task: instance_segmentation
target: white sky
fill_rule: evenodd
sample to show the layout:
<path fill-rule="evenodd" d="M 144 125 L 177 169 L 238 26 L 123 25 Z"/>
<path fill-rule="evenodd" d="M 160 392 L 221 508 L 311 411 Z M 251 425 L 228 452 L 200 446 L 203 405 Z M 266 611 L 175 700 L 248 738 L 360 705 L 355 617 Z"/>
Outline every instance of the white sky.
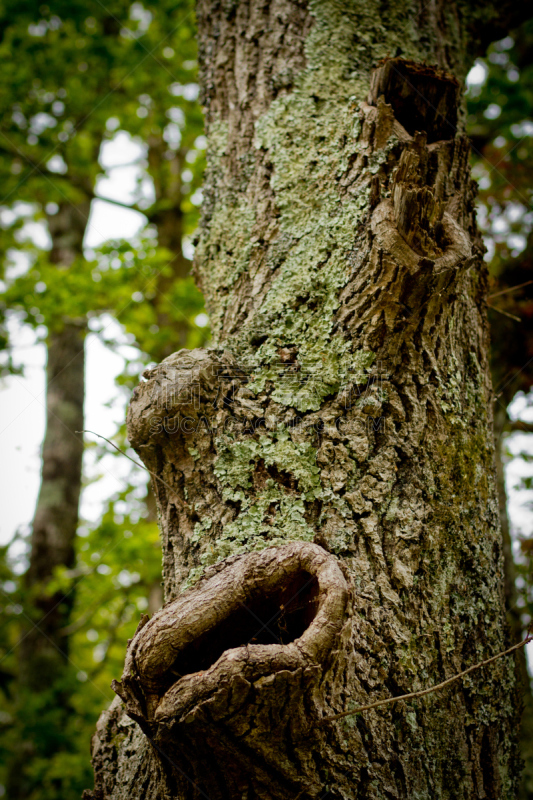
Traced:
<path fill-rule="evenodd" d="M 40 480 L 40 452 L 45 426 L 45 345 L 35 345 L 34 332 L 12 323 L 12 332 L 17 346 L 15 356 L 24 367 L 24 376 L 10 376 L 0 382 L 0 445 L 2 456 L 0 463 L 0 483 L 3 495 L 0 522 L 0 545 L 9 542 L 18 528 L 27 528 L 33 516 Z M 120 326 L 109 316 L 105 335 L 117 341 L 118 353 L 106 348 L 96 335 L 89 333 L 86 340 L 86 372 L 85 427 L 111 439 L 125 416 L 125 401 L 114 384 L 115 378 L 123 370 L 124 360 L 121 354 L 132 354 Z M 86 247 L 94 247 L 111 238 L 131 238 L 144 226 L 144 215 L 108 203 L 93 201 L 85 241 Z M 98 520 L 104 500 L 125 485 L 121 477 L 128 474 L 131 464 L 127 461 L 121 469 L 121 459 L 110 456 L 98 464 L 98 472 L 104 475 L 103 479 L 88 486 L 83 492 L 81 514 L 84 519 Z M 132 201 L 138 175 L 137 166 L 111 168 L 110 179 L 101 180 L 97 188 L 98 193 L 127 203 Z M 104 165 L 130 163 L 143 153 L 127 134 L 120 132 L 113 141 L 104 146 L 102 161 Z M 86 452 L 85 472 L 88 479 L 96 475 L 93 453 Z"/>

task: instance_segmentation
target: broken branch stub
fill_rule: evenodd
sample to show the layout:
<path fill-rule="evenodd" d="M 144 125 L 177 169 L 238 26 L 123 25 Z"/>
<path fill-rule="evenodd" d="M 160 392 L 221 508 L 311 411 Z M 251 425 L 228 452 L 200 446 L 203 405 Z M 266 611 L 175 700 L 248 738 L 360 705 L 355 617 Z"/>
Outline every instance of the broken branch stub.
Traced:
<path fill-rule="evenodd" d="M 153 462 L 152 451 L 161 441 L 167 441 L 168 433 L 189 432 L 180 426 L 184 419 L 192 421 L 213 416 L 217 407 L 217 399 L 222 389 L 241 371 L 229 351 L 197 348 L 193 350 L 183 349 L 171 355 L 154 368 L 146 370 L 143 374 L 144 381 L 134 391 L 127 414 L 128 436 L 131 444 L 147 464 Z"/>
<path fill-rule="evenodd" d="M 164 742 L 173 728 L 173 739 L 177 728 L 186 722 L 189 735 L 195 720 L 205 721 L 205 713 L 211 720 L 231 726 L 232 715 L 239 709 L 239 724 L 267 701 L 262 687 L 277 678 L 289 686 L 295 674 L 305 675 L 307 681 L 320 678 L 342 627 L 347 596 L 346 582 L 335 558 L 315 544 L 294 542 L 288 545 L 242 555 L 214 568 L 194 587 L 166 606 L 149 621 L 144 617 L 134 637 L 129 644 L 121 683 L 114 681 L 113 688 L 125 703 L 127 712 L 153 741 Z M 286 699 L 297 707 L 304 703 L 299 681 L 298 689 Z M 271 699 L 278 706 L 277 692 Z"/>

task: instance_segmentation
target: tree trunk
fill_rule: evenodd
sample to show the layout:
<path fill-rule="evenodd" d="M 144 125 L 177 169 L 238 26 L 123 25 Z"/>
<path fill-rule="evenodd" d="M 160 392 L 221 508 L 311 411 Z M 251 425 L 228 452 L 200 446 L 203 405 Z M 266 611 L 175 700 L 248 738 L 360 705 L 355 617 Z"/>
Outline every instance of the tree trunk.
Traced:
<path fill-rule="evenodd" d="M 502 546 L 495 478 L 485 296 L 487 278 L 477 231 L 459 86 L 478 48 L 498 24 L 488 7 L 424 4 L 410 0 L 388 5 L 323 2 L 201 2 L 197 13 L 210 156 L 196 271 L 210 311 L 215 348 L 178 352 L 145 375 L 131 402 L 128 419 L 130 441 L 153 474 L 162 530 L 166 606 L 150 620 L 145 616 L 128 648 L 117 700 L 101 717 L 93 743 L 95 798 L 358 798 L 514 798 L 518 787 L 517 690 L 514 659 L 503 659 L 440 692 L 335 720 L 330 717 L 365 704 L 432 686 L 506 647 Z"/>
<path fill-rule="evenodd" d="M 505 407 L 500 405 L 495 408 L 494 421 L 497 487 L 504 556 L 505 578 L 504 585 L 508 624 L 511 632 L 512 641 L 517 642 L 523 638 L 524 633 L 520 610 L 517 605 L 516 572 L 512 548 L 509 519 L 507 511 L 507 495 L 505 483 L 505 472 L 503 460 L 504 434 L 508 419 Z M 523 706 L 520 730 L 520 753 L 524 763 L 518 796 L 520 800 L 526 800 L 533 796 L 533 699 L 528 671 L 525 650 L 519 650 L 516 657 L 519 680 L 519 690 L 523 699 Z"/>
<path fill-rule="evenodd" d="M 30 592 L 35 625 L 25 630 L 21 642 L 21 684 L 37 692 L 50 684 L 58 667 L 68 658 L 68 641 L 60 629 L 67 625 L 73 602 L 73 594 L 49 593 L 47 585 L 59 566 L 69 568 L 74 565 L 74 545 L 77 528 L 82 474 L 83 436 L 78 432 L 83 429 L 84 382 L 85 378 L 84 340 L 86 331 L 85 319 L 75 320 L 61 320 L 50 330 L 47 344 L 46 431 L 42 451 L 42 469 L 41 484 L 32 529 L 29 570 L 26 575 L 26 584 Z M 65 203 L 56 215 L 49 217 L 48 223 L 52 241 L 50 260 L 60 269 L 68 266 L 83 254 L 82 245 L 90 204 L 73 205 Z"/>
<path fill-rule="evenodd" d="M 175 283 L 186 278 L 190 271 L 190 262 L 184 257 L 182 244 L 183 240 L 182 183 L 183 154 L 179 149 L 172 158 L 168 158 L 169 150 L 165 141 L 160 137 L 153 135 L 148 140 L 148 156 L 149 172 L 153 180 L 155 193 L 155 205 L 161 207 L 148 218 L 156 226 L 158 245 L 172 254 L 169 262 L 157 277 L 154 303 L 158 328 L 166 333 L 161 345 L 151 356 L 154 361 L 161 361 L 173 353 L 176 348 L 186 347 L 190 326 L 186 317 L 175 319 L 175 308 L 168 309 L 172 304 L 169 296 Z M 160 579 L 151 586 L 148 598 L 148 611 L 150 615 L 161 608 L 163 595 Z M 157 507 L 156 500 L 152 487 L 149 482 L 145 499 L 147 520 L 153 522 L 157 520 Z"/>
<path fill-rule="evenodd" d="M 31 768 L 32 762 L 52 756 L 59 748 L 63 728 L 73 711 L 69 703 L 69 682 L 65 677 L 69 653 L 69 641 L 62 631 L 68 624 L 74 600 L 74 591 L 60 590 L 50 591 L 50 583 L 58 568 L 72 568 L 75 560 L 75 541 L 82 476 L 83 438 L 79 432 L 83 429 L 83 416 L 85 369 L 84 346 L 87 320 L 83 319 L 57 319 L 49 328 L 47 347 L 46 430 L 42 450 L 41 483 L 31 533 L 29 567 L 24 579 L 27 597 L 19 647 L 18 701 L 20 706 L 20 726 L 15 735 L 20 737 L 9 767 L 6 790 L 10 800 L 23 800 L 36 790 L 36 780 Z M 50 259 L 61 270 L 83 255 L 82 246 L 90 203 L 76 204 L 64 203 L 56 215 L 49 217 L 48 222 L 52 243 Z M 44 725 L 51 725 L 55 732 L 48 739 L 34 733 Z"/>
<path fill-rule="evenodd" d="M 21 642 L 21 666 L 20 677 L 22 684 L 37 692 L 55 677 L 58 664 L 67 661 L 68 639 L 61 635 L 61 628 L 67 625 L 73 600 L 72 593 L 67 596 L 60 592 L 49 594 L 47 585 L 58 567 L 72 567 L 74 563 L 74 540 L 78 522 L 78 508 L 81 485 L 81 474 L 83 447 L 82 437 L 74 432 L 83 429 L 84 363 L 84 327 L 71 323 L 50 334 L 48 342 L 47 386 L 47 427 L 42 453 L 42 480 L 32 528 L 30 565 L 26 578 L 26 584 L 32 596 L 32 608 L 35 615 L 35 627 L 27 628 Z"/>
<path fill-rule="evenodd" d="M 182 185 L 183 154 L 179 149 L 171 159 L 167 158 L 168 146 L 163 139 L 154 135 L 149 139 L 148 154 L 149 171 L 154 183 L 155 202 L 159 209 L 148 218 L 156 227 L 159 246 L 168 250 L 173 256 L 162 272 L 158 276 L 154 303 L 157 314 L 157 324 L 162 331 L 166 330 L 168 335 L 159 352 L 152 354 L 154 359 L 161 360 L 169 356 L 178 347 L 185 347 L 190 326 L 186 318 L 175 320 L 175 308 L 167 308 L 173 305 L 169 296 L 175 283 L 186 278 L 190 271 L 190 262 L 184 257 L 182 245 L 183 236 Z"/>

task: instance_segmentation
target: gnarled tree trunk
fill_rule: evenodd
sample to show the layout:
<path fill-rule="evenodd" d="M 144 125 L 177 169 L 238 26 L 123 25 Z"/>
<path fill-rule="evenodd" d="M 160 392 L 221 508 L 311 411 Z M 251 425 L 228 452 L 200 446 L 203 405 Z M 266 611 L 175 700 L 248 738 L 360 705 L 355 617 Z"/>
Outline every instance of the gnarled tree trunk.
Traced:
<path fill-rule="evenodd" d="M 516 747 L 516 684 L 514 660 L 503 659 L 436 694 L 339 719 L 330 718 L 355 707 L 435 684 L 506 647 L 502 546 L 495 481 L 485 296 L 486 273 L 475 223 L 468 143 L 462 132 L 460 85 L 480 43 L 495 32 L 497 21 L 487 5 L 335 2 L 214 3 L 200 0 L 199 35 L 210 152 L 196 271 L 210 311 L 216 346 L 212 350 L 179 351 L 147 374 L 130 403 L 129 439 L 153 474 L 162 528 L 166 606 L 149 621 L 144 618 L 128 648 L 123 678 L 114 684 L 118 699 L 101 717 L 93 744 L 96 798 L 198 798 L 514 798 L 519 771 Z"/>

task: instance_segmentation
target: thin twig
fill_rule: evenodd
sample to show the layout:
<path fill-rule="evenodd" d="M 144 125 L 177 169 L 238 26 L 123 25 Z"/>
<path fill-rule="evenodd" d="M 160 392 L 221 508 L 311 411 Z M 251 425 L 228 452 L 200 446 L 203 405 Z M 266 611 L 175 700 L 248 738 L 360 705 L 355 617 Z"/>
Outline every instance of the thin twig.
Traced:
<path fill-rule="evenodd" d="M 112 442 L 104 436 L 90 430 L 85 429 L 80 431 L 75 431 L 75 433 L 88 433 L 94 435 L 110 444 L 116 451 L 123 455 L 135 464 L 150 474 L 154 478 L 159 481 L 175 495 L 175 490 L 163 479 L 158 475 L 145 467 L 142 463 L 134 459 Z"/>
<path fill-rule="evenodd" d="M 505 425 L 505 431 L 516 432 L 529 433 L 533 433 L 533 422 L 529 422 L 521 420 L 509 420 Z"/>
<path fill-rule="evenodd" d="M 506 289 L 492 294 L 488 295 L 487 299 L 491 299 L 505 294 L 513 291 L 527 286 L 533 284 L 533 279 L 523 283 Z"/>
<path fill-rule="evenodd" d="M 357 708 L 324 718 L 321 723 L 331 722 L 339 719 L 365 711 L 400 701 L 422 697 L 430 693 L 440 690 L 471 672 L 489 664 L 500 658 L 510 654 L 524 646 L 533 640 L 533 635 L 529 635 L 522 641 L 508 649 L 478 663 L 455 675 L 439 684 L 423 690 L 381 700 Z"/>
<path fill-rule="evenodd" d="M 522 321 L 521 318 L 517 316 L 503 310 L 488 303 L 487 302 L 487 306 L 493 310 L 494 310 L 503 315 L 515 321 L 520 322 Z"/>

